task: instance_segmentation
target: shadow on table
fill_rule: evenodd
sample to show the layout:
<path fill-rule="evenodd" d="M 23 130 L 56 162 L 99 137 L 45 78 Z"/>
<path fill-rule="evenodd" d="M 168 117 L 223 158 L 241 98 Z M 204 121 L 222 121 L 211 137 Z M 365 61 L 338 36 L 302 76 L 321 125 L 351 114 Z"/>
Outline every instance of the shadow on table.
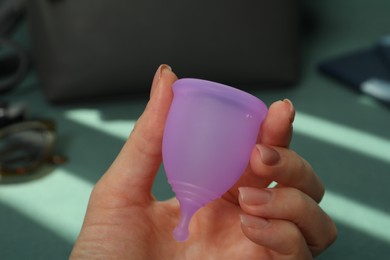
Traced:
<path fill-rule="evenodd" d="M 0 203 L 0 223 L 1 237 L 2 237 L 0 245 L 1 258 L 12 260 L 15 259 L 67 259 L 73 247 L 72 243 L 66 241 L 57 235 L 22 214 L 7 206 Z"/>

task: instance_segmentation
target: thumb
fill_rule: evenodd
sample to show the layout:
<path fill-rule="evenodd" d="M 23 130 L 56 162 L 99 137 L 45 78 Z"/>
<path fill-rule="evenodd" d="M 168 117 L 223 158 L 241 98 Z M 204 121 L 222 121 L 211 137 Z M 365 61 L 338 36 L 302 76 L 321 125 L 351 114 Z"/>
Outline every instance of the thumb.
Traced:
<path fill-rule="evenodd" d="M 170 67 L 166 65 L 161 65 L 158 69 L 153 80 L 151 92 L 151 97 L 144 112 L 138 120 L 133 130 L 125 144 L 110 168 L 100 181 L 99 185 L 103 185 L 117 195 L 128 199 L 132 202 L 142 203 L 146 203 L 150 202 L 152 197 L 151 190 L 154 180 L 162 159 L 162 141 L 166 118 L 173 98 L 172 85 L 177 79 L 176 75 L 172 71 Z"/>

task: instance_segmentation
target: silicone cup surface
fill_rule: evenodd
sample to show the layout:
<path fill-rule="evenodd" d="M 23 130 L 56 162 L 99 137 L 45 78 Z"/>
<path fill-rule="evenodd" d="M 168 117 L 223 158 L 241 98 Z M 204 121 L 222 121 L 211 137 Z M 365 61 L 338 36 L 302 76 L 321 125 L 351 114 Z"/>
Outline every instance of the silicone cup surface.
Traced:
<path fill-rule="evenodd" d="M 193 214 L 207 203 L 220 197 L 235 184 L 248 164 L 251 152 L 256 142 L 260 126 L 267 113 L 267 107 L 260 99 L 245 92 L 225 85 L 209 81 L 196 79 L 179 79 L 173 85 L 174 98 L 168 114 L 163 140 L 163 161 L 168 180 L 179 201 L 181 209 L 181 215 L 180 222 L 174 232 L 174 236 L 177 241 L 185 241 L 189 234 L 188 227 Z"/>

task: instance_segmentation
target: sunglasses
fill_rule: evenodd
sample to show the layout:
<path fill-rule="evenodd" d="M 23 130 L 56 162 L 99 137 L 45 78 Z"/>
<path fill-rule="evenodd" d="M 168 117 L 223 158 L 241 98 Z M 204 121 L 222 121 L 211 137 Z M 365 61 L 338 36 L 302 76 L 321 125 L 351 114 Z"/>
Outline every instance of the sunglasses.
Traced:
<path fill-rule="evenodd" d="M 66 162 L 66 157 L 52 154 L 56 137 L 55 123 L 50 120 L 29 120 L 15 123 L 6 126 L 0 129 L 0 183 L 11 183 L 29 181 L 39 178 L 51 172 L 52 167 L 47 167 L 61 164 Z"/>

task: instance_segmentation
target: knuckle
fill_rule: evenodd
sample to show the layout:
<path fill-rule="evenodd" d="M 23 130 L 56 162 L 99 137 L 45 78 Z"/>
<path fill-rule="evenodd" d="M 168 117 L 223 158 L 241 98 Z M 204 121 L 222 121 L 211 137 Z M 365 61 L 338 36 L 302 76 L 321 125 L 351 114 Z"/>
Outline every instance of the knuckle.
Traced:
<path fill-rule="evenodd" d="M 319 185 L 318 183 L 318 188 L 316 189 L 317 193 L 318 194 L 314 197 L 312 198 L 318 203 L 320 203 L 322 200 L 325 194 L 325 187 L 321 180 L 318 181 Z"/>
<path fill-rule="evenodd" d="M 129 136 L 128 140 L 129 144 L 130 142 L 140 154 L 145 154 L 149 156 L 159 156 L 161 152 L 162 136 L 161 132 L 159 131 L 143 131 L 144 128 L 140 125 L 145 123 L 140 121 L 139 119 L 135 124 Z"/>
<path fill-rule="evenodd" d="M 293 188 L 289 188 L 289 189 L 286 195 L 290 197 L 290 201 L 291 201 L 295 202 L 290 205 L 294 207 L 294 210 L 291 211 L 296 213 L 294 214 L 301 214 L 302 212 L 306 212 L 308 207 L 307 196 L 306 194 L 302 192 L 297 189 Z"/>
<path fill-rule="evenodd" d="M 305 240 L 302 234 L 298 228 L 293 224 L 289 222 L 290 226 L 285 228 L 285 237 L 286 241 L 284 250 L 284 253 L 291 254 L 296 254 L 300 249 L 300 247 L 296 245 L 302 245 L 306 244 Z"/>
<path fill-rule="evenodd" d="M 328 222 L 328 226 L 327 230 L 323 234 L 320 240 L 318 241 L 317 241 L 316 245 L 311 247 L 311 250 L 314 256 L 316 256 L 323 252 L 325 250 L 335 242 L 337 238 L 338 234 L 337 228 L 335 224 L 327 214 L 326 217 Z"/>
<path fill-rule="evenodd" d="M 327 219 L 328 219 L 330 228 L 329 229 L 328 237 L 327 241 L 324 246 L 324 248 L 326 248 L 330 246 L 330 245 L 334 243 L 337 238 L 338 234 L 338 232 L 337 228 L 335 224 L 328 215 L 326 215 Z"/>

